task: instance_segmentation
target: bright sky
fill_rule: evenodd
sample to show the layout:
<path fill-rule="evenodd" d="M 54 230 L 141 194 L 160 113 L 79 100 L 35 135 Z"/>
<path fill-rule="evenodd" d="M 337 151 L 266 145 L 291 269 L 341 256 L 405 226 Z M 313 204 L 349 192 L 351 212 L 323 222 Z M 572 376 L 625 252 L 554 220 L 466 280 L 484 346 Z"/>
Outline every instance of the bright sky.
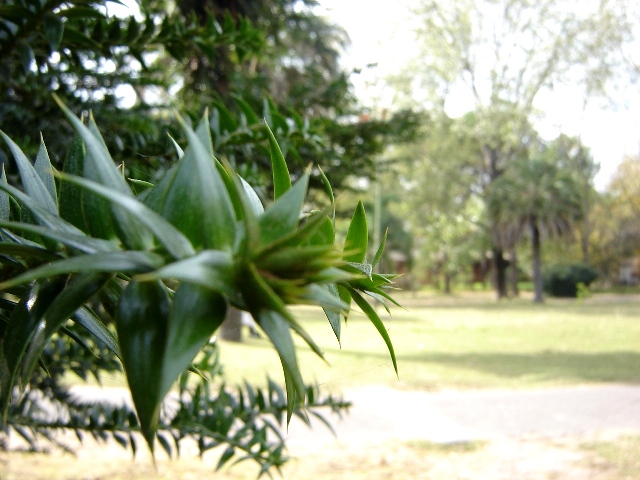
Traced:
<path fill-rule="evenodd" d="M 368 95 L 383 103 L 392 103 L 393 90 L 370 86 L 376 77 L 383 77 L 399 69 L 411 54 L 412 34 L 407 28 L 408 0 L 392 2 L 385 0 L 320 0 L 322 8 L 328 17 L 345 28 L 351 39 L 351 44 L 342 63 L 348 68 L 360 68 L 376 63 L 376 67 L 365 70 L 353 78 L 357 93 L 366 104 Z M 640 92 L 636 91 L 625 99 L 625 104 L 615 108 L 604 108 L 593 102 L 583 109 L 582 98 L 575 89 L 567 89 L 539 98 L 536 107 L 544 112 L 545 118 L 536 125 L 543 138 L 554 138 L 561 132 L 576 136 L 581 136 L 583 143 L 590 148 L 595 160 L 600 164 L 600 170 L 595 180 L 597 189 L 603 190 L 625 154 L 638 155 L 640 151 Z"/>

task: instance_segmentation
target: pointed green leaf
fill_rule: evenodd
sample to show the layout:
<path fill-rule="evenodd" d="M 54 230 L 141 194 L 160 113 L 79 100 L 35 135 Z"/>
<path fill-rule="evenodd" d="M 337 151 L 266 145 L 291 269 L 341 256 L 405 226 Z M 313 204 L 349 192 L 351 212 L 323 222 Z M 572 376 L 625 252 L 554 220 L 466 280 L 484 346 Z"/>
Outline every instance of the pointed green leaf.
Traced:
<path fill-rule="evenodd" d="M 189 141 L 189 145 L 184 155 L 178 162 L 145 198 L 145 204 L 160 214 L 182 232 L 196 248 L 205 248 L 229 250 L 233 247 L 236 227 L 234 208 L 225 184 L 215 164 L 214 159 L 195 133 L 178 117 Z"/>
<path fill-rule="evenodd" d="M 330 202 L 331 210 L 332 214 L 331 219 L 335 225 L 335 199 L 332 187 L 328 179 L 320 167 L 319 169 L 325 190 L 329 198 Z"/>
<path fill-rule="evenodd" d="M 213 145 L 211 137 L 211 133 L 210 126 L 208 120 L 208 113 L 206 109 L 197 127 L 195 132 L 197 137 L 205 148 L 206 152 L 213 162 L 214 157 L 215 158 Z"/>
<path fill-rule="evenodd" d="M 309 177 L 306 173 L 293 187 L 289 189 L 283 194 L 271 205 L 265 210 L 264 214 L 259 217 L 260 233 L 260 241 L 263 246 L 267 245 L 295 231 L 298 225 L 300 215 L 306 195 Z"/>
<path fill-rule="evenodd" d="M 387 227 L 384 234 L 381 242 L 375 254 L 372 262 L 372 266 L 374 266 L 378 263 L 381 258 L 385 248 L 388 233 L 388 229 Z"/>
<path fill-rule="evenodd" d="M 95 181 L 124 195 L 132 197 L 133 194 L 123 177 L 118 171 L 105 145 L 104 141 L 95 128 L 95 123 L 92 122 L 92 130 L 84 125 L 62 102 L 54 93 L 54 99 L 85 144 L 86 148 L 85 168 L 85 172 L 88 178 Z"/>
<path fill-rule="evenodd" d="M 328 320 L 340 346 L 341 346 L 341 326 L 340 313 L 332 309 L 327 308 L 323 307 L 323 310 Z M 349 303 L 344 302 L 340 297 L 337 285 L 333 284 L 327 284 L 325 285 L 321 285 L 320 287 L 326 290 L 328 294 L 329 294 L 335 297 L 340 301 L 342 305 L 346 305 L 346 308 L 343 309 L 343 313 L 349 310 Z"/>
<path fill-rule="evenodd" d="M 187 238 L 176 228 L 155 212 L 136 199 L 120 195 L 94 182 L 75 176 L 63 174 L 59 174 L 62 180 L 72 183 L 85 189 L 90 191 L 127 211 L 130 216 L 149 229 L 156 237 L 161 244 L 173 257 L 178 259 L 187 257 L 195 254 L 195 250 Z"/>
<path fill-rule="evenodd" d="M 366 216 L 364 206 L 360 200 L 355 211 L 350 224 L 345 241 L 344 250 L 345 253 L 344 260 L 349 262 L 364 263 L 365 261 L 368 244 L 368 230 Z"/>
<path fill-rule="evenodd" d="M 4 132 L 0 131 L 0 135 L 4 138 L 5 142 L 9 145 L 19 170 L 22 183 L 25 191 L 28 196 L 41 207 L 45 210 L 53 214 L 57 214 L 57 205 L 39 176 L 35 168 L 20 149 Z"/>
<path fill-rule="evenodd" d="M 58 294 L 63 285 L 62 281 L 57 279 L 35 283 L 30 289 L 28 294 L 24 295 L 13 310 L 2 339 L 2 343 L 0 347 L 1 362 L 6 368 L 6 376 L 2 375 L 0 393 L 0 407 L 2 411 L 3 425 L 6 421 L 6 417 L 13 388 L 25 352 L 30 341 L 38 331 L 44 327 L 41 321 L 45 311 Z"/>
<path fill-rule="evenodd" d="M 259 310 L 251 313 L 256 321 L 268 337 L 276 349 L 280 358 L 285 376 L 285 381 L 287 389 L 287 422 L 290 421 L 293 411 L 298 402 L 304 400 L 305 396 L 304 384 L 300 372 L 297 360 L 295 348 L 287 320 L 275 311 L 267 310 Z"/>
<path fill-rule="evenodd" d="M 333 221 L 323 212 L 316 211 L 312 213 L 313 216 L 317 215 L 321 215 L 323 218 L 321 225 L 319 227 L 309 239 L 308 243 L 311 245 L 335 245 L 335 233 Z"/>
<path fill-rule="evenodd" d="M 325 311 L 330 310 L 339 313 L 347 310 L 350 307 L 340 299 L 336 289 L 335 296 L 330 292 L 327 285 L 320 285 L 312 284 L 305 287 L 305 291 L 301 296 L 302 300 L 308 301 L 310 305 L 316 305 L 322 307 Z"/>
<path fill-rule="evenodd" d="M 166 348 L 162 369 L 162 378 L 161 397 L 165 395 L 180 375 L 191 363 L 196 355 L 209 340 L 222 323 L 226 315 L 227 305 L 225 298 L 218 293 L 206 288 L 196 285 L 184 283 L 179 286 L 174 296 L 169 317 Z"/>
<path fill-rule="evenodd" d="M 249 124 L 254 125 L 259 124 L 260 120 L 258 116 L 246 100 L 241 97 L 237 95 L 233 95 L 233 97 L 240 110 L 245 116 Z"/>
<path fill-rule="evenodd" d="M 9 195 L 6 191 L 2 190 L 0 192 L 0 219 L 5 220 L 9 220 L 11 216 Z M 0 178 L 0 182 L 4 185 L 8 185 L 5 169 L 3 164 L 2 166 L 2 173 Z"/>
<path fill-rule="evenodd" d="M 85 144 L 86 151 L 83 176 L 104 186 L 115 193 L 119 193 L 123 196 L 133 198 L 134 196 L 126 181 L 116 167 L 96 126 L 92 116 L 90 118 L 89 127 L 85 126 L 54 94 L 54 98 L 63 112 Z M 151 239 L 149 231 L 138 228 L 137 221 L 126 212 L 119 210 L 114 211 L 115 220 L 112 224 L 120 238 L 127 247 L 133 249 L 151 249 Z M 87 224 L 91 226 L 105 226 L 104 235 L 110 235 L 110 226 L 111 216 L 104 211 L 104 203 L 99 202 L 95 204 L 90 202 L 88 206 L 85 198 L 85 213 Z M 111 238 L 107 236 L 102 238 Z"/>
<path fill-rule="evenodd" d="M 20 257 L 26 259 L 37 259 L 40 261 L 52 261 L 60 258 L 58 255 L 44 248 L 38 246 L 17 244 L 10 242 L 0 242 L 0 255 L 6 255 L 10 257 Z M 1 222 L 0 226 L 2 226 Z"/>
<path fill-rule="evenodd" d="M 159 282 L 150 282 L 140 283 L 133 281 L 123 290 L 119 305 L 116 326 L 122 358 L 129 386 L 140 423 L 141 431 L 152 453 L 153 452 L 155 435 L 157 430 L 162 399 L 162 366 L 164 362 L 170 306 L 170 301 L 164 286 Z"/>
<path fill-rule="evenodd" d="M 274 188 L 274 199 L 278 199 L 291 188 L 291 180 L 285 159 L 275 137 L 268 124 L 265 122 L 265 127 L 270 146 Z"/>
<path fill-rule="evenodd" d="M 60 216 L 65 220 L 84 232 L 89 231 L 85 223 L 85 219 L 83 215 L 83 192 L 79 187 L 73 184 L 62 182 L 59 186 L 59 195 L 58 199 Z M 82 176 L 84 171 L 85 145 L 77 135 L 71 142 L 63 166 L 63 172 L 67 174 Z M 98 234 L 97 237 L 102 238 L 109 238 L 110 234 L 106 235 Z"/>
<path fill-rule="evenodd" d="M 351 293 L 350 295 L 349 291 L 346 286 L 341 285 L 337 285 L 338 292 L 341 300 L 345 303 L 349 305 L 351 304 L 352 298 Z M 344 315 L 345 322 L 348 320 L 349 312 L 348 310 Z"/>
<path fill-rule="evenodd" d="M 57 207 L 57 193 L 53 174 L 53 170 L 44 141 L 41 138 L 41 142 L 34 166 L 36 172 L 52 198 Z"/>
<path fill-rule="evenodd" d="M 252 186 L 248 182 L 238 175 L 243 188 L 243 190 L 246 195 L 252 210 L 256 217 L 260 216 L 264 211 L 264 207 L 258 195 Z"/>
<path fill-rule="evenodd" d="M 111 278 L 111 274 L 97 273 L 87 273 L 79 276 L 66 286 L 58 296 L 53 300 L 44 313 L 44 328 L 40 330 L 42 334 L 33 339 L 25 356 L 23 363 L 22 380 L 26 383 L 30 378 L 34 368 L 48 341 L 55 332 L 80 308 Z"/>
<path fill-rule="evenodd" d="M 397 362 L 392 342 L 382 321 L 374 309 L 356 290 L 346 287 L 355 302 L 370 320 L 383 339 L 389 351 L 396 374 L 398 376 L 398 371 Z"/>
<path fill-rule="evenodd" d="M 45 37 L 49 46 L 51 52 L 55 52 L 59 47 L 63 37 L 64 26 L 61 18 L 53 12 L 49 12 L 43 16 L 43 20 Z"/>
<path fill-rule="evenodd" d="M 109 251 L 113 251 L 117 249 L 115 245 L 105 240 L 90 237 L 82 235 L 78 235 L 67 232 L 55 230 L 35 225 L 18 222 L 0 221 L 0 226 L 13 232 L 18 231 L 28 232 L 39 235 L 45 238 L 59 242 L 85 253 L 93 253 Z"/>
<path fill-rule="evenodd" d="M 136 280 L 140 281 L 165 280 L 176 280 L 193 284 L 231 296 L 235 294 L 234 283 L 234 265 L 231 253 L 222 251 L 205 250 L 192 257 L 168 264 L 154 271 L 136 276 Z"/>
<path fill-rule="evenodd" d="M 257 247 L 259 243 L 259 229 L 257 217 L 263 213 L 264 209 L 259 198 L 251 186 L 241 177 L 236 173 L 228 162 L 224 161 L 216 165 L 222 167 L 225 180 L 229 192 L 233 202 L 237 217 L 241 223 L 238 232 L 238 241 L 235 247 L 236 253 L 244 257 L 250 251 L 254 251 Z M 244 228 L 243 232 L 240 227 Z"/>
<path fill-rule="evenodd" d="M 184 152 L 183 150 L 173 137 L 170 135 L 169 134 L 169 139 L 170 139 L 173 145 L 179 160 L 182 156 L 184 156 Z"/>
<path fill-rule="evenodd" d="M 120 350 L 116 338 L 113 334 L 95 314 L 85 307 L 82 307 L 73 314 L 73 320 L 79 325 L 86 329 L 89 333 L 93 335 L 99 343 L 110 350 L 119 358 L 121 358 Z"/>
<path fill-rule="evenodd" d="M 256 254 L 256 258 L 260 258 L 283 248 L 290 247 L 296 247 L 310 244 L 317 230 L 320 229 L 325 221 L 325 217 L 322 215 L 311 215 L 300 226 L 292 231 L 260 249 Z"/>
<path fill-rule="evenodd" d="M 3 182 L 0 182 L 0 189 L 8 193 L 23 206 L 31 212 L 39 224 L 56 231 L 61 232 L 67 232 L 75 235 L 84 236 L 83 232 L 72 225 L 63 220 L 55 214 L 42 207 L 30 197 L 16 188 Z"/>
<path fill-rule="evenodd" d="M 292 314 L 288 311 L 284 302 L 271 288 L 265 280 L 260 275 L 255 266 L 249 265 L 248 270 L 244 272 L 243 278 L 246 287 L 242 292 L 243 298 L 248 310 L 252 312 L 261 309 L 268 309 L 278 313 L 278 315 L 287 321 L 291 329 L 295 331 L 320 358 L 325 359 L 323 352 L 308 333 L 302 327 Z"/>
<path fill-rule="evenodd" d="M 5 290 L 9 288 L 39 279 L 47 278 L 66 274 L 86 272 L 120 272 L 133 274 L 146 272 L 160 267 L 164 262 L 162 257 L 153 253 L 138 251 L 120 251 L 118 252 L 102 252 L 91 255 L 83 255 L 60 260 L 34 268 L 22 274 L 0 283 L 0 290 Z"/>
<path fill-rule="evenodd" d="M 235 450 L 233 446 L 228 446 L 225 450 L 219 459 L 215 470 L 217 471 L 225 465 L 232 458 L 235 453 Z"/>

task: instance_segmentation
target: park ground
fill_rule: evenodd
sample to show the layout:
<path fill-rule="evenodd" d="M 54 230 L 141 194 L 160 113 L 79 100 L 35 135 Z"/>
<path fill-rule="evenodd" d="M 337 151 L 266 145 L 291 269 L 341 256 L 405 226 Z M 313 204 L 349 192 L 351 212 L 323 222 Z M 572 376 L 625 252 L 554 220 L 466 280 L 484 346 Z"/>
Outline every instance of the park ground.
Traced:
<path fill-rule="evenodd" d="M 639 296 L 597 295 L 582 300 L 551 300 L 542 305 L 532 305 L 527 298 L 496 303 L 486 292 L 446 297 L 426 294 L 401 296 L 405 310 L 394 309 L 391 319 L 385 319 L 398 356 L 400 379 L 396 378 L 382 342 L 364 318 L 354 313 L 343 331 L 340 349 L 325 320 L 309 309 L 300 309 L 296 313 L 325 348 L 329 367 L 305 352 L 299 356 L 307 378 L 314 379 L 326 390 L 342 395 L 353 402 L 350 416 L 330 419 L 335 426 L 336 438 L 317 422 L 312 431 L 294 423 L 289 431 L 289 452 L 293 458 L 282 472 L 285 479 L 387 479 L 598 479 L 607 480 L 640 479 L 640 341 Z M 0 479 L 175 479 L 208 478 L 233 479 L 255 478 L 256 469 L 248 463 L 214 474 L 215 455 L 196 458 L 187 445 L 180 459 L 171 461 L 159 455 L 156 471 L 143 451 L 133 462 L 130 454 L 116 445 L 95 445 L 89 441 L 73 455 L 57 452 L 48 455 L 22 452 L 0 453 Z M 241 345 L 221 344 L 221 355 L 228 380 L 246 377 L 259 383 L 267 373 L 277 379 L 278 359 L 261 339 L 251 339 Z M 117 379 L 104 392 L 117 392 Z"/>

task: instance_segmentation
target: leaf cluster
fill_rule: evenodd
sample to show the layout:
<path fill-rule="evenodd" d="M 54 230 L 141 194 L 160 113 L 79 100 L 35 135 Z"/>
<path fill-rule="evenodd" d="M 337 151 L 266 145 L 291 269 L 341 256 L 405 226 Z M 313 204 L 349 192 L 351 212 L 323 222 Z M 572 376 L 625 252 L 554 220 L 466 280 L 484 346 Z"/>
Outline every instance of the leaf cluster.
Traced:
<path fill-rule="evenodd" d="M 16 161 L 25 192 L 8 184 L 5 176 L 0 184 L 0 223 L 3 239 L 1 253 L 5 263 L 0 290 L 7 292 L 8 315 L 3 317 L 0 403 L 5 424 L 16 386 L 24 388 L 35 370 L 44 347 L 70 317 L 92 333 L 100 343 L 121 359 L 126 373 L 141 432 L 152 452 L 161 423 L 163 399 L 225 319 L 228 305 L 248 311 L 276 349 L 282 364 L 286 387 L 287 422 L 309 396 L 300 373 L 291 331 L 299 335 L 322 358 L 322 351 L 286 306 L 305 303 L 323 308 L 339 342 L 341 319 L 347 317 L 352 299 L 369 318 L 387 345 L 397 372 L 395 353 L 383 322 L 363 294 L 382 302 L 395 302 L 387 292 L 394 276 L 372 273 L 372 267 L 382 255 L 384 241 L 371 263 L 367 261 L 368 234 L 366 216 L 361 202 L 354 212 L 343 249 L 335 245 L 333 193 L 327 177 L 321 174 L 331 206 L 328 212 L 304 210 L 309 178 L 308 171 L 293 183 L 281 150 L 269 126 L 264 126 L 270 147 L 273 176 L 273 201 L 265 205 L 248 182 L 236 173 L 228 162 L 214 158 L 210 126 L 205 116 L 195 131 L 178 116 L 189 145 L 184 150 L 176 145 L 178 159 L 157 182 L 137 195 L 113 162 L 92 116 L 87 125 L 63 105 L 59 104 L 78 136 L 61 172 L 54 172 L 43 143 L 34 166 L 12 140 L 2 133 Z M 88 305 L 95 298 L 115 322 L 116 337 Z"/>

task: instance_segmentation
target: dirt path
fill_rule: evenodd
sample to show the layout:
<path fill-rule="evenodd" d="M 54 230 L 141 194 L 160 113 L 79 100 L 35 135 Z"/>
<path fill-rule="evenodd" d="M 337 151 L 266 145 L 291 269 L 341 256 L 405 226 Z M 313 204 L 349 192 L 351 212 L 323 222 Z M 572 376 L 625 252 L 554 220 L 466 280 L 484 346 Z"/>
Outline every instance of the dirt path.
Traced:
<path fill-rule="evenodd" d="M 605 385 L 531 390 L 496 390 L 428 392 L 399 391 L 380 386 L 371 386 L 345 392 L 345 397 L 354 403 L 349 416 L 330 419 L 337 433 L 335 438 L 317 421 L 313 431 L 293 422 L 288 433 L 288 449 L 293 458 L 283 471 L 285 480 L 557 480 L 591 479 L 606 480 L 640 479 L 640 386 Z M 134 463 L 129 453 L 114 444 L 98 444 L 88 441 L 78 452 L 78 456 L 8 453 L 0 454 L 0 480 L 128 480 L 152 479 L 156 480 L 210 478 L 229 480 L 255 479 L 256 472 L 252 465 L 240 466 L 221 473 L 213 473 L 217 457 L 208 455 L 201 461 L 188 447 L 179 460 L 170 461 L 162 456 L 158 457 L 158 471 L 154 470 L 146 452 L 140 452 Z M 597 445 L 610 440 L 625 446 L 627 459 L 611 460 L 584 445 Z M 128 391 L 121 389 L 81 388 L 78 392 L 85 398 L 109 396 L 114 402 L 127 401 Z"/>
<path fill-rule="evenodd" d="M 304 451 L 304 447 L 315 448 L 335 442 L 356 445 L 394 440 L 425 440 L 437 443 L 456 443 L 481 440 L 512 439 L 548 439 L 591 435 L 603 433 L 640 433 L 640 386 L 622 385 L 605 385 L 523 390 L 494 390 L 434 392 L 400 391 L 381 386 L 371 386 L 347 392 L 344 397 L 354 403 L 350 414 L 341 419 L 335 417 L 331 419 L 337 434 L 337 439 L 321 428 L 316 429 L 312 439 L 301 425 L 294 425 L 289 431 L 288 444 L 290 449 Z"/>

